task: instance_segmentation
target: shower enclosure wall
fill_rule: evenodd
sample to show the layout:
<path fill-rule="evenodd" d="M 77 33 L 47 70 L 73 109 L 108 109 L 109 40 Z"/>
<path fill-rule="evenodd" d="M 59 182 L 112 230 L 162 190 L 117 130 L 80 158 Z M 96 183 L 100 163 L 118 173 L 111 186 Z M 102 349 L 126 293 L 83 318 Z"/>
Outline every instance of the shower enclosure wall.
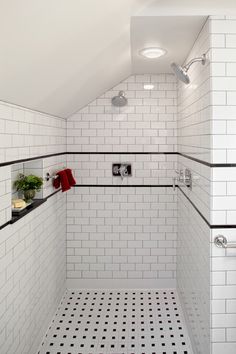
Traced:
<path fill-rule="evenodd" d="M 235 104 L 236 92 L 236 19 L 232 17 L 221 17 L 211 16 L 205 24 L 188 58 L 196 57 L 200 53 L 207 53 L 207 62 L 206 66 L 196 65 L 190 68 L 191 84 L 186 86 L 180 82 L 178 89 L 178 153 L 178 169 L 189 168 L 192 172 L 194 180 L 192 192 L 181 186 L 178 191 L 178 230 L 177 283 L 196 353 L 211 353 L 218 354 L 223 353 L 233 354 L 236 350 L 236 309 L 235 305 L 236 283 L 236 249 L 226 250 L 217 248 L 213 242 L 216 235 L 223 234 L 231 242 L 235 241 L 236 229 L 235 208 L 235 177 L 236 135 L 235 122 L 236 108 Z"/>
<path fill-rule="evenodd" d="M 236 138 L 235 110 L 236 85 L 236 18 L 223 16 L 208 18 L 193 47 L 188 59 L 207 53 L 207 65 L 194 64 L 189 71 L 191 82 L 188 86 L 176 81 L 174 74 L 142 75 L 133 75 L 72 116 L 67 121 L 3 103 L 0 106 L 1 147 L 0 184 L 1 204 L 0 223 L 0 334 L 1 350 L 5 353 L 35 353 L 66 286 L 72 288 L 172 288 L 177 286 L 195 352 L 201 354 L 236 353 L 236 251 L 217 248 L 212 242 L 217 234 L 225 235 L 230 243 L 236 240 L 236 196 Z M 51 196 L 52 189 L 47 183 L 43 191 L 43 198 L 50 197 L 37 209 L 12 225 L 6 225 L 11 218 L 11 164 L 20 160 L 35 157 L 40 160 L 42 177 L 66 165 L 72 168 L 78 184 L 66 195 L 59 193 Z M 192 190 L 181 183 L 175 191 L 172 186 L 172 178 L 176 176 L 175 169 L 180 170 L 190 168 L 193 178 Z M 112 163 L 131 163 L 133 176 L 123 178 L 112 176 Z M 120 91 L 124 91 L 129 103 L 123 107 L 113 107 L 110 100 Z M 144 90 L 143 86 L 148 83 L 154 84 L 154 90 Z"/>
<path fill-rule="evenodd" d="M 176 80 L 173 74 L 162 74 L 160 75 L 140 75 L 132 76 L 71 117 L 67 122 L 68 145 L 68 163 L 74 170 L 78 185 L 68 194 L 67 252 L 68 269 L 67 267 L 68 287 L 92 287 L 96 286 L 113 287 L 175 287 L 176 253 L 176 194 L 172 187 L 172 180 L 177 160 L 176 153 Z M 132 163 L 132 176 L 123 178 L 112 176 L 112 163 Z M 111 98 L 120 90 L 125 90 L 129 105 L 121 108 L 111 106 Z M 145 91 L 143 85 L 150 82 L 156 87 L 153 91 Z"/>

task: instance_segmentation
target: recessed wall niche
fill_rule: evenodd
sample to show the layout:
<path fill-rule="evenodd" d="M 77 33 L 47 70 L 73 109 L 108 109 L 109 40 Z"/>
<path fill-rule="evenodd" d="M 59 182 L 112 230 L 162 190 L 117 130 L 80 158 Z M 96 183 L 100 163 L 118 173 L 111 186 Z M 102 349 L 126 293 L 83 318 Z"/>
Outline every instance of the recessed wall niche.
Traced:
<path fill-rule="evenodd" d="M 11 172 L 12 192 L 12 199 L 23 198 L 23 194 L 20 192 L 18 192 L 14 186 L 14 183 L 19 176 L 19 174 L 29 175 L 32 174 L 43 178 L 43 161 L 41 160 L 34 160 L 36 161 L 31 161 L 12 165 Z M 43 188 L 38 192 L 36 192 L 35 199 L 42 199 L 43 197 Z"/>

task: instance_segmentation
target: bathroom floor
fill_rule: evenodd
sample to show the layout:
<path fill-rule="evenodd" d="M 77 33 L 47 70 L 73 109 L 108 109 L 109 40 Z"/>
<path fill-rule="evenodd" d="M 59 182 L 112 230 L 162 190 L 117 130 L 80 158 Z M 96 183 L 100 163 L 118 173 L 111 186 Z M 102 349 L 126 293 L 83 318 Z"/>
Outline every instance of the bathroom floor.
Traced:
<path fill-rule="evenodd" d="M 68 290 L 65 295 L 60 305 L 39 351 L 40 354 L 192 354 L 190 342 L 184 322 L 176 291 L 167 289 L 169 290 L 126 290 Z"/>

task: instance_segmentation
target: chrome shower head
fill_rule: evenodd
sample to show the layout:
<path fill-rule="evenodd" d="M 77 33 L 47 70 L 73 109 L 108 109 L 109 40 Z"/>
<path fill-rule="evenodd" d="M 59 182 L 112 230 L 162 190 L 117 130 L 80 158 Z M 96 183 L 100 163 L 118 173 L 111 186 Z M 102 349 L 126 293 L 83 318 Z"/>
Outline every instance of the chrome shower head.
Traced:
<path fill-rule="evenodd" d="M 124 91 L 119 91 L 118 95 L 113 97 L 111 101 L 112 101 L 112 105 L 116 106 L 117 107 L 122 107 L 126 105 L 127 103 L 127 97 L 126 99 Z"/>
<path fill-rule="evenodd" d="M 188 77 L 187 70 L 185 68 L 175 63 L 173 63 L 172 62 L 171 67 L 173 70 L 178 79 L 185 83 L 185 84 L 189 84 L 190 82 L 189 75 Z"/>
<path fill-rule="evenodd" d="M 192 64 L 196 62 L 201 62 L 204 66 L 206 62 L 206 55 L 204 54 L 200 57 L 192 59 L 189 63 L 188 62 L 185 66 L 181 66 L 175 63 L 173 63 L 172 62 L 171 67 L 173 70 L 178 79 L 182 81 L 183 83 L 188 84 L 190 83 L 190 79 L 187 73 Z"/>

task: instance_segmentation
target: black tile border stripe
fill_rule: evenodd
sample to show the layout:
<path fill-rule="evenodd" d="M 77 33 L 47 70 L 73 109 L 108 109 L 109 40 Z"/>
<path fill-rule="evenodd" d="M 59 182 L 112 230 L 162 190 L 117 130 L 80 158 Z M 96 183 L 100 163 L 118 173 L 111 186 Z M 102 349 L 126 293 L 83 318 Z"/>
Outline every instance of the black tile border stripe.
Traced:
<path fill-rule="evenodd" d="M 209 227 L 211 228 L 211 224 L 208 221 L 199 210 L 191 200 L 182 189 L 179 185 L 178 188 L 182 193 L 185 197 L 190 203 L 197 212 Z"/>
<path fill-rule="evenodd" d="M 133 151 L 135 152 L 64 152 L 44 155 L 28 158 L 9 161 L 0 163 L 0 167 L 8 166 L 10 165 L 22 163 L 36 160 L 41 159 L 57 156 L 64 155 L 119 155 L 172 155 L 178 155 L 204 165 L 211 168 L 226 167 L 226 168 L 231 167 L 236 167 L 236 163 L 210 163 L 203 160 L 198 159 L 182 153 L 176 152 L 137 152 Z"/>
<path fill-rule="evenodd" d="M 1 230 L 10 224 L 10 221 L 7 222 L 0 226 L 0 230 Z"/>
<path fill-rule="evenodd" d="M 149 188 L 152 187 L 159 188 L 170 187 L 174 187 L 171 185 L 139 185 L 124 185 L 118 184 L 120 185 L 110 184 L 85 184 L 81 185 L 77 184 L 72 187 L 78 188 L 82 187 L 92 187 L 90 188 L 97 187 L 122 187 L 120 188 L 133 187 L 143 188 L 147 187 Z"/>
<path fill-rule="evenodd" d="M 134 152 L 126 152 L 120 151 L 122 152 L 67 152 L 67 154 L 72 155 L 76 155 L 76 154 L 80 155 L 80 154 L 84 155 L 88 154 L 89 155 L 100 155 L 98 154 L 104 155 L 102 154 L 107 155 L 119 154 L 122 155 L 154 155 L 152 154 L 161 155 L 175 155 L 179 153 L 177 152 Z"/>
<path fill-rule="evenodd" d="M 15 160 L 10 161 L 6 162 L 0 163 L 0 167 L 2 167 L 10 165 L 22 163 L 36 160 L 41 159 L 57 156 L 64 155 L 68 154 L 65 152 L 61 152 L 63 153 L 57 153 L 45 155 L 43 155 L 35 157 L 28 158 Z"/>
<path fill-rule="evenodd" d="M 182 153 L 177 152 L 176 154 L 178 155 L 186 158 L 196 162 L 207 166 L 211 168 L 228 167 L 236 167 L 236 163 L 210 163 L 203 160 L 198 159 Z"/>
<path fill-rule="evenodd" d="M 210 224 L 208 221 L 199 210 L 196 206 L 186 194 L 181 188 L 179 185 L 178 188 L 190 203 L 197 212 L 209 227 L 211 229 L 221 229 L 236 228 L 236 224 L 228 224 L 218 225 Z"/>

